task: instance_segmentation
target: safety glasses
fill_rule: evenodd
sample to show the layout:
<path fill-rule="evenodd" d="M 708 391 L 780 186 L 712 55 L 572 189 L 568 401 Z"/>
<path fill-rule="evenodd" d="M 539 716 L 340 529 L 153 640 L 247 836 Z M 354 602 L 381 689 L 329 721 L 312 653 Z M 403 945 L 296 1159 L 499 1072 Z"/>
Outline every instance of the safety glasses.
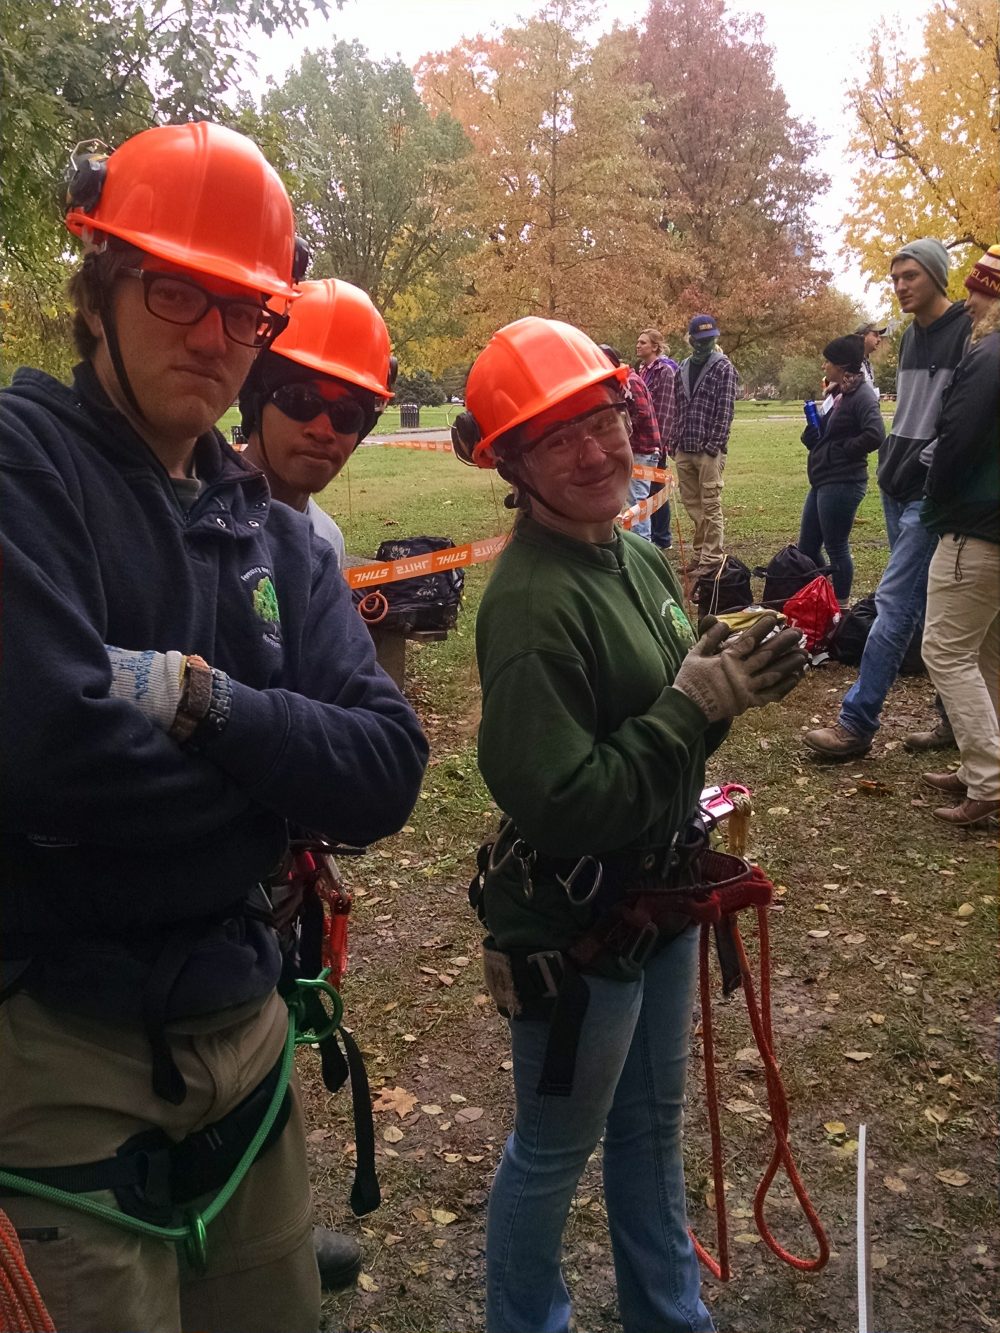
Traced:
<path fill-rule="evenodd" d="M 216 296 L 195 282 L 180 276 L 143 269 L 123 268 L 121 272 L 142 281 L 146 309 L 157 318 L 176 325 L 196 325 L 213 307 L 220 311 L 224 332 L 230 340 L 244 346 L 261 347 L 286 324 L 286 319 L 259 303 L 239 298 Z"/>
<path fill-rule="evenodd" d="M 610 453 L 627 441 L 631 432 L 626 403 L 616 403 L 603 405 L 557 425 L 534 441 L 530 441 L 524 446 L 523 453 L 527 454 L 543 448 L 547 457 L 559 465 L 576 464 L 585 440 L 593 440 L 603 452 Z"/>
<path fill-rule="evenodd" d="M 352 434 L 361 432 L 368 414 L 364 405 L 347 392 L 335 398 L 328 398 L 311 382 L 296 382 L 277 387 L 271 394 L 268 400 L 289 419 L 301 423 L 310 422 L 321 414 L 326 414 L 334 431 L 340 434 Z"/>

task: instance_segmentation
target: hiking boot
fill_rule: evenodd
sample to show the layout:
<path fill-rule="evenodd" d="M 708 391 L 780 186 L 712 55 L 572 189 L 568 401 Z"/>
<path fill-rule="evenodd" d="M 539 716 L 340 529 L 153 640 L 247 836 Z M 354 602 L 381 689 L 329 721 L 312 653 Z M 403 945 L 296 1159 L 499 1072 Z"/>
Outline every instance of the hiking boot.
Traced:
<path fill-rule="evenodd" d="M 352 1285 L 360 1273 L 362 1262 L 361 1248 L 354 1238 L 325 1227 L 313 1226 L 313 1244 L 323 1290 L 336 1291 Z"/>
<path fill-rule="evenodd" d="M 826 758 L 837 760 L 846 760 L 865 755 L 871 747 L 872 740 L 855 734 L 837 722 L 831 727 L 815 729 L 805 733 L 803 739 L 805 744 L 816 753 Z"/>
<path fill-rule="evenodd" d="M 921 780 L 928 786 L 946 794 L 953 795 L 963 798 L 967 796 L 967 785 L 959 778 L 957 773 L 952 772 L 924 773 Z"/>
<path fill-rule="evenodd" d="M 951 748 L 956 748 L 957 743 L 951 726 L 943 721 L 938 721 L 933 728 L 908 735 L 903 740 L 903 747 L 910 752 L 917 752 Z"/>
<path fill-rule="evenodd" d="M 969 827 L 997 819 L 1000 814 L 1000 800 L 977 800 L 966 797 L 960 804 L 954 807 L 937 808 L 933 812 L 934 817 L 958 827 Z"/>

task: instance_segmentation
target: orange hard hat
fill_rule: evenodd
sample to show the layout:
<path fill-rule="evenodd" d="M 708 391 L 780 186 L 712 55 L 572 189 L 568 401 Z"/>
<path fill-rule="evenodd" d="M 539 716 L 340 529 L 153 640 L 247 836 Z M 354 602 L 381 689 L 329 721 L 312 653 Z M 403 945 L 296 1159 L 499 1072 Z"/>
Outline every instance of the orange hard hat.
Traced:
<path fill-rule="evenodd" d="M 300 296 L 291 308 L 288 325 L 271 345 L 271 352 L 323 374 L 332 376 L 365 389 L 386 400 L 392 397 L 390 338 L 385 322 L 367 294 L 359 288 L 342 280 L 326 279 L 302 283 Z"/>
<path fill-rule="evenodd" d="M 456 443 L 456 451 L 481 468 L 496 467 L 497 459 L 492 446 L 500 436 L 586 388 L 604 381 L 627 382 L 628 366 L 613 367 L 595 342 L 578 328 L 561 321 L 529 316 L 499 329 L 473 364 L 466 385 L 466 405 L 468 410 L 460 434 L 467 437 Z"/>
<path fill-rule="evenodd" d="M 71 231 L 89 241 L 94 233 L 115 236 L 148 253 L 191 270 L 233 282 L 272 297 L 294 299 L 296 292 L 296 240 L 292 206 L 281 179 L 251 139 L 230 129 L 205 121 L 149 129 L 133 136 L 107 157 L 74 153 L 75 176 L 70 183 L 66 223 Z"/>

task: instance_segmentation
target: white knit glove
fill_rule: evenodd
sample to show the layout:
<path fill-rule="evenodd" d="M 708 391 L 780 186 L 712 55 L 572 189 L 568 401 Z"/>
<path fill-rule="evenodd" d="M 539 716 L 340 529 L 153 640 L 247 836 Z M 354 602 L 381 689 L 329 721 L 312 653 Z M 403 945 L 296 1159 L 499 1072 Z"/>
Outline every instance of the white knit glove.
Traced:
<path fill-rule="evenodd" d="M 168 732 L 174 723 L 182 694 L 185 656 L 176 650 L 165 653 L 152 650 L 136 651 L 105 645 L 112 671 L 110 696 L 130 703 L 140 710 L 155 725 Z"/>

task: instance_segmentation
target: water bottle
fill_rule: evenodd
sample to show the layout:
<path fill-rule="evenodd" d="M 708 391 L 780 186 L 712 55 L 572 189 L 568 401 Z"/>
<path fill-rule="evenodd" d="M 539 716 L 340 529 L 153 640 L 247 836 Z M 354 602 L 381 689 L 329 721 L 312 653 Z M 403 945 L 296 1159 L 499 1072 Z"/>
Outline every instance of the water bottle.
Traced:
<path fill-rule="evenodd" d="M 804 402 L 804 412 L 808 425 L 818 431 L 820 427 L 820 418 L 817 406 L 814 400 L 808 400 Z"/>

